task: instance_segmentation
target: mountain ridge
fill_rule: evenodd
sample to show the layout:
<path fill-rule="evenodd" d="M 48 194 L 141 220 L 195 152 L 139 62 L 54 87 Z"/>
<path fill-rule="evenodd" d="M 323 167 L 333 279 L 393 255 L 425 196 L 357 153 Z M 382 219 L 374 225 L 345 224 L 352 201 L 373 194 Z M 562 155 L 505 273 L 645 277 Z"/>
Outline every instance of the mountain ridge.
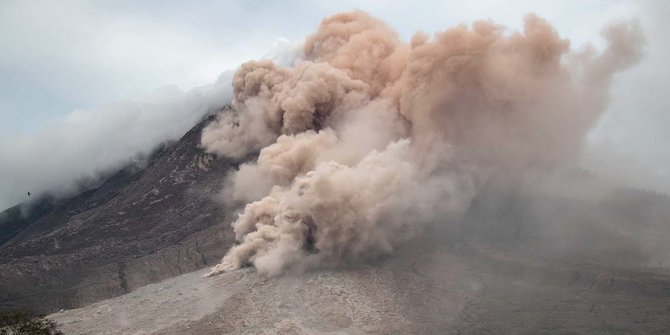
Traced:
<path fill-rule="evenodd" d="M 149 159 L 146 167 L 140 169 L 126 168 L 114 174 L 97 187 L 65 199 L 56 200 L 48 198 L 41 200 L 38 214 L 18 223 L 26 226 L 17 232 L 9 230 L 0 249 L 0 279 L 4 284 L 0 290 L 0 308 L 29 307 L 45 312 L 77 306 L 124 293 L 135 288 L 185 272 L 196 270 L 218 260 L 232 240 L 226 219 L 227 211 L 213 199 L 221 187 L 221 175 L 235 166 L 232 162 L 215 158 L 202 150 L 199 145 L 201 129 L 213 119 L 212 115 L 197 124 L 179 140 L 156 151 Z M 9 210 L 9 219 L 20 217 L 19 206 Z"/>
<path fill-rule="evenodd" d="M 200 149 L 200 131 L 216 116 L 209 116 L 178 140 L 156 152 L 142 169 L 121 170 L 91 190 L 46 204 L 45 213 L 0 247 L 0 308 L 29 307 L 41 312 L 66 311 L 49 315 L 72 334 L 108 333 L 189 334 L 230 332 L 241 333 L 297 334 L 318 332 L 423 333 L 430 332 L 478 333 L 497 328 L 502 334 L 541 330 L 554 331 L 660 330 L 666 326 L 659 312 L 670 308 L 668 264 L 649 258 L 667 251 L 661 242 L 670 238 L 666 225 L 670 214 L 670 197 L 654 192 L 622 188 L 586 201 L 571 194 L 511 193 L 490 184 L 476 197 L 463 217 L 428 226 L 423 234 L 401 246 L 390 255 L 338 267 L 266 278 L 247 268 L 204 279 L 205 268 L 216 264 L 235 241 L 231 223 L 235 212 L 217 200 L 224 186 L 224 176 L 238 166 L 239 162 L 216 158 Z M 587 189 L 593 175 L 581 174 L 572 177 L 579 191 Z M 539 309 L 553 312 L 544 316 L 535 312 Z"/>

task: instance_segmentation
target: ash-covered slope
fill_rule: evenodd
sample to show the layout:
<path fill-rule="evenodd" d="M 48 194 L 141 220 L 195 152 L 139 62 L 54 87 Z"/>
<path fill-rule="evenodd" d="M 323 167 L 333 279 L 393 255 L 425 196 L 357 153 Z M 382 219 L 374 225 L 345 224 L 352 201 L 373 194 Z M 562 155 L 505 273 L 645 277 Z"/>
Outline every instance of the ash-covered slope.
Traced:
<path fill-rule="evenodd" d="M 268 279 L 248 267 L 203 279 L 204 271 L 187 274 L 135 290 L 131 293 L 82 308 L 50 315 L 67 334 L 284 334 L 642 334 L 664 334 L 670 325 L 666 317 L 670 302 L 670 284 L 667 273 L 656 269 L 631 269 L 595 264 L 586 264 L 585 260 L 549 260 L 517 251 L 507 251 L 467 239 L 454 242 L 452 231 L 443 226 L 432 229 L 415 241 L 405 244 L 391 256 L 373 262 L 329 270 L 286 274 Z"/>
<path fill-rule="evenodd" d="M 1 247 L 2 308 L 22 305 L 49 311 L 72 307 L 82 307 L 51 315 L 67 334 L 192 334 L 236 333 L 261 334 L 368 333 L 376 334 L 405 333 L 479 334 L 484 333 L 607 333 L 616 332 L 659 333 L 670 326 L 664 316 L 670 305 L 670 285 L 665 241 L 669 240 L 670 197 L 650 192 L 622 189 L 582 198 L 553 192 L 548 194 L 500 191 L 493 185 L 484 189 L 473 201 L 462 218 L 455 220 L 438 220 L 423 233 L 380 259 L 302 273 L 289 273 L 269 279 L 248 268 L 202 279 L 205 271 L 191 272 L 218 262 L 232 242 L 231 217 L 214 199 L 223 188 L 222 178 L 233 165 L 225 160 L 217 160 L 198 149 L 204 120 L 180 140 L 156 153 L 144 170 L 122 170 L 97 188 L 64 200 L 44 203 L 38 218 L 27 217 L 29 225 Z M 594 176 L 574 176 L 577 191 L 587 190 Z"/>
<path fill-rule="evenodd" d="M 4 242 L 0 248 L 0 308 L 26 306 L 43 311 L 74 307 L 127 292 L 140 286 L 201 268 L 209 263 L 218 261 L 225 249 L 220 246 L 231 244 L 225 211 L 213 200 L 215 193 L 221 190 L 220 179 L 231 166 L 229 162 L 216 159 L 199 148 L 201 130 L 211 119 L 207 119 L 198 124 L 178 141 L 159 150 L 150 158 L 147 166 L 141 169 L 126 168 L 113 175 L 96 188 L 66 199 L 42 199 L 23 208 L 16 207 L 0 214 L 0 234 Z"/>
<path fill-rule="evenodd" d="M 363 263 L 345 264 L 335 268 L 285 274 L 269 278 L 248 267 L 204 279 L 205 270 L 183 275 L 138 289 L 128 294 L 81 308 L 50 315 L 67 333 L 74 334 L 495 334 L 662 334 L 669 329 L 670 287 L 666 241 L 670 240 L 670 197 L 655 193 L 621 188 L 599 197 L 575 198 L 572 193 L 566 196 L 521 192 L 501 195 L 492 187 L 478 196 L 462 219 L 437 222 L 416 238 L 400 246 L 390 255 Z M 593 177 L 578 177 L 579 189 Z"/>

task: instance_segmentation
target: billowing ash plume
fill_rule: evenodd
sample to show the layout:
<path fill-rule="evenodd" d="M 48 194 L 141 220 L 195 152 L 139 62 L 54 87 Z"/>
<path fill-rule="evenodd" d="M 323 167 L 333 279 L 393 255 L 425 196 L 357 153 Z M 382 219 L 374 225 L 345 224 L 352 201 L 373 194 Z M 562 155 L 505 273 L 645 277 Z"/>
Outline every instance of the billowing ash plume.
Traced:
<path fill-rule="evenodd" d="M 391 252 L 400 243 L 416 235 L 424 224 L 462 214 L 483 183 L 491 178 L 503 178 L 509 183 L 574 162 L 586 133 L 606 107 L 611 76 L 639 61 L 643 39 L 637 23 L 614 24 L 603 32 L 608 46 L 600 53 L 591 47 L 579 52 L 571 51 L 569 41 L 561 38 L 549 24 L 533 14 L 526 17 L 523 32 L 511 32 L 487 20 L 458 26 L 431 36 L 419 33 L 408 43 L 401 42 L 396 33 L 380 21 L 361 11 L 338 14 L 324 20 L 316 33 L 305 39 L 304 60 L 293 67 L 280 67 L 269 61 L 252 61 L 241 66 L 233 81 L 234 98 L 231 109 L 204 130 L 201 143 L 210 153 L 240 159 L 260 150 L 257 161 L 244 164 L 230 178 L 229 200 L 248 203 L 233 225 L 238 242 L 211 274 L 251 264 L 260 272 L 271 276 L 292 269 L 325 266 Z"/>

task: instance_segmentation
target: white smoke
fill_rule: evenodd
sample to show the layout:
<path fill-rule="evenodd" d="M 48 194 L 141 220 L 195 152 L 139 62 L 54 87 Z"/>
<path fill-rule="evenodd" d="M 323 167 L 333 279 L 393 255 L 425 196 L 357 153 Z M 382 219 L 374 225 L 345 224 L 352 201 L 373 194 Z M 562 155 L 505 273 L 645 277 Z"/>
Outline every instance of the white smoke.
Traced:
<path fill-rule="evenodd" d="M 163 87 L 144 97 L 129 101 L 110 104 L 94 110 L 77 110 L 52 120 L 33 133 L 16 135 L 0 139 L 0 208 L 5 208 L 25 199 L 27 191 L 36 194 L 49 193 L 57 197 L 67 195 L 79 190 L 81 180 L 96 181 L 99 177 L 147 156 L 161 144 L 178 139 L 206 115 L 217 112 L 232 101 L 231 83 L 234 71 L 226 71 L 212 84 L 183 91 L 174 86 Z M 289 64 L 300 56 L 301 43 L 290 43 L 281 39 L 264 58 Z"/>
<path fill-rule="evenodd" d="M 174 87 L 166 87 L 141 100 L 112 104 L 97 110 L 72 112 L 51 122 L 32 134 L 18 136 L 0 143 L 0 182 L 3 186 L 0 201 L 4 205 L 29 191 L 35 194 L 47 192 L 60 196 L 77 190 L 77 182 L 82 179 L 93 179 L 102 174 L 126 165 L 139 156 L 147 155 L 161 143 L 177 139 L 206 114 L 215 112 L 231 100 L 229 75 L 225 74 L 214 84 L 184 92 Z"/>

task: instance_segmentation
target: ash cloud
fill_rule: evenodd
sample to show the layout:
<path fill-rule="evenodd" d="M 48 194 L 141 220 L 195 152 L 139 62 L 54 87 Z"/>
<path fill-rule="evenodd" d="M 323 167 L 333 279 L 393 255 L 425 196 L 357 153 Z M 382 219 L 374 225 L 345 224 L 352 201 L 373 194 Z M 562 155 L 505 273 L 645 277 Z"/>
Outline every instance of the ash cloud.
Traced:
<path fill-rule="evenodd" d="M 361 11 L 336 14 L 323 20 L 316 33 L 305 39 L 303 59 L 292 66 L 281 66 L 267 60 L 244 63 L 233 79 L 233 106 L 203 131 L 202 146 L 209 152 L 239 160 L 259 151 L 256 162 L 246 162 L 229 179 L 228 201 L 248 203 L 233 225 L 238 243 L 210 273 L 218 273 L 251 264 L 260 272 L 271 276 L 295 269 L 332 266 L 392 252 L 399 244 L 417 235 L 428 223 L 459 218 L 482 189 L 492 181 L 512 190 L 521 186 L 527 178 L 538 178 L 575 164 L 586 135 L 607 107 L 609 87 L 613 76 L 639 62 L 644 38 L 636 21 L 613 24 L 602 32 L 607 45 L 601 52 L 593 48 L 576 51 L 546 21 L 534 15 L 527 15 L 522 31 L 512 32 L 490 21 L 479 21 L 469 25 L 460 25 L 432 35 L 418 33 L 408 42 L 401 41 L 396 33 L 384 23 Z"/>

